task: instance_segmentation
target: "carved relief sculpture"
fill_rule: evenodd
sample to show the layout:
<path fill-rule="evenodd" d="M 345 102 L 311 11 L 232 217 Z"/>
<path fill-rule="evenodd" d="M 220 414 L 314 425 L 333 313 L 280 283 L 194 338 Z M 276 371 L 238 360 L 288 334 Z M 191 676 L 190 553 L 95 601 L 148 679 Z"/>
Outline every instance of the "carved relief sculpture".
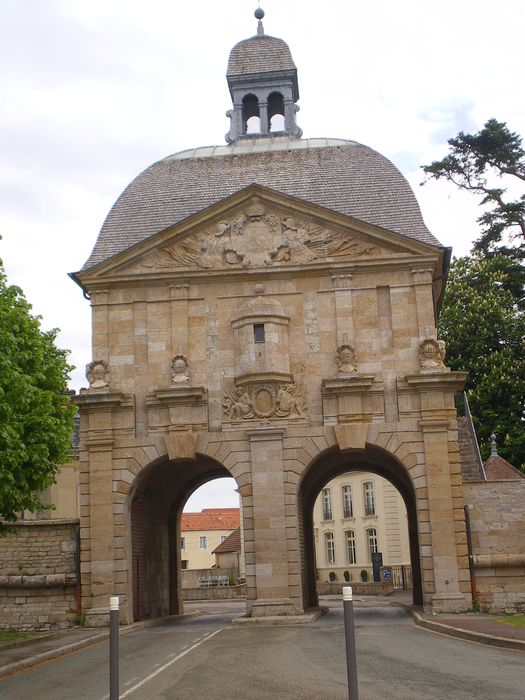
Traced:
<path fill-rule="evenodd" d="M 206 269 L 215 268 L 270 266 L 289 263 L 306 263 L 321 260 L 375 255 L 378 247 L 344 233 L 328 229 L 324 226 L 290 216 L 280 216 L 266 211 L 262 204 L 254 203 L 243 213 L 231 220 L 223 220 L 203 231 L 192 234 L 159 252 L 153 259 L 141 263 L 139 267 L 148 269 L 202 268 Z"/>
<path fill-rule="evenodd" d="M 419 347 L 419 356 L 420 366 L 422 370 L 445 371 L 450 371 L 450 369 L 445 366 L 444 361 L 446 350 L 444 341 L 428 338 L 420 342 Z"/>
<path fill-rule="evenodd" d="M 172 360 L 171 367 L 172 383 L 177 385 L 178 384 L 185 384 L 189 383 L 189 365 L 186 356 L 181 354 L 177 354 Z"/>
<path fill-rule="evenodd" d="M 223 409 L 226 417 L 231 420 L 247 420 L 255 418 L 264 419 L 273 417 L 282 418 L 304 417 L 307 410 L 307 403 L 306 386 L 302 379 L 289 383 L 280 383 L 269 381 L 262 383 L 255 382 L 245 386 L 237 387 L 233 379 L 225 380 L 224 387 Z"/>
<path fill-rule="evenodd" d="M 95 390 L 101 391 L 109 388 L 109 375 L 107 362 L 103 360 L 94 360 L 86 365 L 86 377 L 89 383 L 89 387 L 88 391 Z"/>
<path fill-rule="evenodd" d="M 347 344 L 343 344 L 337 348 L 337 357 L 338 371 L 339 375 L 348 375 L 357 372 L 357 359 L 355 351 L 353 347 Z"/>

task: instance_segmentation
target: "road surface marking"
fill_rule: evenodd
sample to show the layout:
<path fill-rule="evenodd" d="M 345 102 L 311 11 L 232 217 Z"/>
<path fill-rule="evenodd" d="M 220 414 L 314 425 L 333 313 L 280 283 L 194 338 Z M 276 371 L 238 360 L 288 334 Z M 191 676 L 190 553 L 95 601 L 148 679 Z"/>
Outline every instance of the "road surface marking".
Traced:
<path fill-rule="evenodd" d="M 161 673 L 174 663 L 193 650 L 223 630 L 225 628 L 221 628 L 202 638 L 190 647 L 147 676 L 134 686 L 130 688 L 120 695 L 120 699 L 122 700 L 139 688 Z"/>

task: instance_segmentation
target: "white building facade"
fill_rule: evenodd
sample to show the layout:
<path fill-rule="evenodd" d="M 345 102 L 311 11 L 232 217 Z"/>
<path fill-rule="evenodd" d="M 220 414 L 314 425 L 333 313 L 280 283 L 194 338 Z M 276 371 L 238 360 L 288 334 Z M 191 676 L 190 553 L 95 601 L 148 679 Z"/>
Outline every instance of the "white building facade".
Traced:
<path fill-rule="evenodd" d="M 406 508 L 400 494 L 390 482 L 375 474 L 363 471 L 343 474 L 328 482 L 319 494 L 314 507 L 314 528 L 317 574 L 319 582 L 373 580 L 372 563 L 372 553 L 381 552 L 384 566 L 391 567 L 410 566 L 410 556 Z"/>

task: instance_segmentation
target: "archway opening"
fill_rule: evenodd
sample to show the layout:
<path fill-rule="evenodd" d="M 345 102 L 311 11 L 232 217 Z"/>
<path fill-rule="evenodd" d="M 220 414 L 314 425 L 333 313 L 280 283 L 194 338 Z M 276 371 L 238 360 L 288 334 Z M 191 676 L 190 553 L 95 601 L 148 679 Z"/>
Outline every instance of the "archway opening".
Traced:
<path fill-rule="evenodd" d="M 261 133 L 261 127 L 260 112 L 258 98 L 253 94 L 247 94 L 242 101 L 242 111 L 243 129 L 245 134 L 256 133 Z"/>
<path fill-rule="evenodd" d="M 223 465 L 209 457 L 199 456 L 194 460 L 160 460 L 152 464 L 138 477 L 130 498 L 130 542 L 131 560 L 129 564 L 128 584 L 132 592 L 132 613 L 135 620 L 182 613 L 184 605 L 183 567 L 188 568 L 189 541 L 182 540 L 189 535 L 182 533 L 183 511 L 185 505 L 195 503 L 190 497 L 199 487 L 219 479 L 227 478 L 231 479 L 231 475 Z M 206 555 L 211 560 L 215 547 L 214 536 L 196 531 L 197 553 Z M 238 506 L 230 510 L 223 527 L 217 533 L 219 545 L 221 536 L 227 536 L 240 519 Z M 237 511 L 237 517 L 231 517 L 233 509 Z M 216 512 L 211 520 L 218 522 Z M 198 587 L 202 583 L 196 580 Z"/>
<path fill-rule="evenodd" d="M 284 99 L 282 94 L 278 92 L 272 92 L 268 98 L 268 121 L 270 125 L 270 132 L 281 132 L 285 130 Z"/>
<path fill-rule="evenodd" d="M 326 451 L 311 463 L 300 484 L 298 500 L 302 539 L 303 602 L 306 608 L 318 606 L 318 588 L 322 591 L 321 583 L 338 581 L 343 583 L 374 581 L 374 560 L 377 575 L 379 560 L 378 553 L 383 555 L 382 577 L 390 569 L 392 576 L 404 578 L 407 589 L 411 578 L 413 603 L 421 606 L 423 601 L 415 493 L 406 469 L 397 459 L 379 447 L 367 445 L 366 449 L 342 451 L 334 447 Z M 392 558 L 396 549 L 398 562 L 390 561 L 388 528 L 398 529 L 390 538 Z M 406 541 L 393 544 L 397 534 Z M 388 503 L 388 512 L 384 512 L 385 498 Z M 393 523 L 394 515 L 398 524 Z"/>

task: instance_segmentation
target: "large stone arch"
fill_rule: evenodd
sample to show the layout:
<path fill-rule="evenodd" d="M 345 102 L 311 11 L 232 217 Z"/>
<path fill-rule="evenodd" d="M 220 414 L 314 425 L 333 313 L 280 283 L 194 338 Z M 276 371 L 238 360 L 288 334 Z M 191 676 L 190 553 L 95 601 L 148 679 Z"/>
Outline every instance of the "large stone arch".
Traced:
<path fill-rule="evenodd" d="M 324 450 L 311 460 L 304 471 L 298 484 L 297 499 L 301 562 L 303 601 L 305 608 L 318 606 L 318 602 L 315 581 L 314 535 L 313 528 L 313 509 L 316 498 L 326 483 L 342 473 L 353 471 L 366 471 L 374 473 L 390 481 L 402 496 L 407 510 L 410 550 L 414 584 L 414 604 L 423 605 L 423 586 L 421 573 L 420 544 L 418 521 L 418 506 L 416 493 L 409 469 L 394 455 L 382 447 L 367 442 L 364 448 L 341 450 L 338 445 L 333 445 Z"/>
<path fill-rule="evenodd" d="M 124 493 L 126 497 L 124 513 L 126 528 L 125 546 L 126 554 L 126 577 L 125 616 L 130 619 L 181 613 L 183 609 L 180 576 L 180 517 L 185 504 L 191 494 L 206 482 L 223 477 L 232 477 L 236 482 L 245 513 L 250 511 L 251 485 L 249 462 L 246 458 L 246 443 L 241 434 L 233 433 L 228 441 L 204 432 L 197 436 L 190 433 L 181 433 L 158 441 L 149 446 L 125 450 L 125 464 L 114 463 L 115 489 Z M 137 590 L 137 532 L 140 527 L 143 532 L 145 557 L 143 574 L 144 588 Z M 143 605 L 137 604 L 137 598 L 144 596 Z M 140 508 L 134 508 L 138 502 L 142 504 Z M 123 467 L 115 470 L 115 466 Z"/>

